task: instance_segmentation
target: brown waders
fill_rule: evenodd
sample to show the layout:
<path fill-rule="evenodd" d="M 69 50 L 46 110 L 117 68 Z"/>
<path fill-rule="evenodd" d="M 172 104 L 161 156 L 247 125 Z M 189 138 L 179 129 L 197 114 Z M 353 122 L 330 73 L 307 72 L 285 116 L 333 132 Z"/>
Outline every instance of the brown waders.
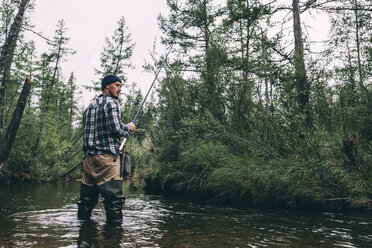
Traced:
<path fill-rule="evenodd" d="M 122 212 L 122 207 L 125 201 L 125 198 L 122 194 L 122 179 L 120 176 L 120 160 L 113 162 L 114 155 L 110 154 L 105 154 L 103 155 L 86 156 L 83 162 L 84 174 L 81 186 L 80 197 L 78 204 L 78 219 L 83 220 L 89 220 L 91 216 L 93 208 L 95 207 L 98 201 L 99 193 L 103 196 L 104 200 L 103 203 L 105 207 L 107 224 L 121 225 L 123 219 Z"/>

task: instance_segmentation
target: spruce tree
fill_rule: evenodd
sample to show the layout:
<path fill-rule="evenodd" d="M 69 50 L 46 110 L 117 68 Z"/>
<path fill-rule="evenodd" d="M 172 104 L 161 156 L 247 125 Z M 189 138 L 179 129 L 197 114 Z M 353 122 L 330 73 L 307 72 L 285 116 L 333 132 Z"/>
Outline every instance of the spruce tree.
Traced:
<path fill-rule="evenodd" d="M 63 96 L 63 80 L 61 70 L 61 63 L 67 60 L 69 56 L 75 53 L 75 51 L 67 46 L 69 38 L 65 36 L 66 31 L 67 31 L 64 20 L 58 21 L 56 30 L 52 42 L 49 43 L 50 47 L 49 52 L 42 54 L 39 64 L 39 72 L 36 78 L 39 88 L 39 102 L 38 106 L 40 110 L 39 115 L 39 121 L 40 121 L 38 133 L 35 141 L 32 147 L 33 153 L 28 163 L 28 167 L 30 168 L 34 166 L 38 159 L 44 160 L 46 155 L 41 153 L 40 147 L 44 145 L 53 137 L 58 140 L 59 134 L 55 134 L 58 130 L 51 128 L 54 127 L 59 127 L 54 123 L 58 121 L 60 114 L 59 112 L 60 108 L 58 104 Z M 51 162 L 52 160 L 52 156 L 48 156 Z"/>
<path fill-rule="evenodd" d="M 132 34 L 130 33 L 124 17 L 121 17 L 117 23 L 118 26 L 113 33 L 112 37 L 105 37 L 105 45 L 101 54 L 100 59 L 100 68 L 95 68 L 95 74 L 98 76 L 99 80 L 95 81 L 93 89 L 99 92 L 101 91 L 101 79 L 105 76 L 109 74 L 114 74 L 121 78 L 124 83 L 127 82 L 127 70 L 133 67 L 131 60 L 135 43 L 133 43 L 131 38 Z M 92 89 L 92 86 L 87 88 Z"/>
<path fill-rule="evenodd" d="M 182 77 L 189 78 L 193 83 L 199 93 L 194 104 L 200 106 L 199 111 L 203 113 L 209 112 L 220 121 L 224 121 L 225 108 L 223 97 L 225 91 L 225 87 L 220 72 L 222 71 L 223 61 L 226 57 L 222 44 L 217 35 L 217 21 L 220 19 L 223 12 L 219 7 L 214 6 L 213 1 L 209 0 L 198 1 L 194 0 L 181 1 L 177 0 L 168 0 L 167 4 L 170 10 L 169 17 L 159 16 L 159 24 L 164 33 L 163 41 L 167 44 L 173 45 L 175 54 L 177 54 L 177 59 L 174 64 L 183 65 L 180 68 L 183 73 Z"/>

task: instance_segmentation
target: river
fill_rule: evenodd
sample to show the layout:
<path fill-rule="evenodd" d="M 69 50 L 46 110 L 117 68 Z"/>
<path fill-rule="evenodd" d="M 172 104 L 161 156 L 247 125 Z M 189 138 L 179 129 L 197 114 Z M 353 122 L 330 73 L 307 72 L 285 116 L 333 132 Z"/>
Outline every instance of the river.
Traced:
<path fill-rule="evenodd" d="M 274 210 L 265 210 L 257 208 L 239 208 L 218 206 L 179 200 L 170 199 L 155 195 L 147 195 L 139 190 L 130 192 L 128 185 L 124 185 L 124 191 L 127 198 L 124 210 L 124 221 L 122 226 L 114 228 L 105 225 L 105 214 L 101 198 L 93 213 L 92 222 L 86 223 L 80 223 L 76 218 L 78 197 L 80 184 L 76 182 L 65 184 L 17 184 L 0 186 L 0 247 L 65 247 L 74 248 L 80 241 L 95 247 L 241 247 L 372 247 L 372 213 L 349 212 L 345 213 L 323 212 L 309 212 Z"/>

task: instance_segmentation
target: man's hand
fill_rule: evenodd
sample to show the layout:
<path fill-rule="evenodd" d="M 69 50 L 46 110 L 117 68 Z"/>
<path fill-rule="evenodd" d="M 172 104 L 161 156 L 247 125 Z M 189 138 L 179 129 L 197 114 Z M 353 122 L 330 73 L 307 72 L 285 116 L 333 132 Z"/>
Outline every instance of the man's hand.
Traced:
<path fill-rule="evenodd" d="M 134 123 L 131 122 L 127 124 L 130 126 L 130 131 L 133 132 L 135 131 L 136 127 Z"/>

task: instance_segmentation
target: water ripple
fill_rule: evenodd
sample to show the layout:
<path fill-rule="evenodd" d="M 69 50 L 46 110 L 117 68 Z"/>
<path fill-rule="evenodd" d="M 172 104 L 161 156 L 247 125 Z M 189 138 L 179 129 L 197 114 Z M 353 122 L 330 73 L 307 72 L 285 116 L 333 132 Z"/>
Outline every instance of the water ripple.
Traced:
<path fill-rule="evenodd" d="M 78 185 L 63 186 L 49 185 L 12 191 L 8 196 L 0 195 L 6 200 L 0 201 L 0 247 L 49 247 L 76 248 L 78 239 L 84 241 L 92 245 L 104 247 L 204 247 L 253 247 L 335 247 L 358 248 L 368 247 L 372 240 L 372 217 L 370 213 L 341 214 L 337 213 L 313 213 L 234 208 L 229 208 L 168 199 L 158 196 L 151 196 L 143 194 L 127 194 L 126 203 L 123 210 L 124 218 L 123 224 L 119 227 L 113 228 L 105 224 L 105 211 L 101 200 L 94 210 L 92 217 L 93 221 L 86 223 L 79 222 L 76 217 L 77 209 L 76 203 L 79 189 Z"/>

